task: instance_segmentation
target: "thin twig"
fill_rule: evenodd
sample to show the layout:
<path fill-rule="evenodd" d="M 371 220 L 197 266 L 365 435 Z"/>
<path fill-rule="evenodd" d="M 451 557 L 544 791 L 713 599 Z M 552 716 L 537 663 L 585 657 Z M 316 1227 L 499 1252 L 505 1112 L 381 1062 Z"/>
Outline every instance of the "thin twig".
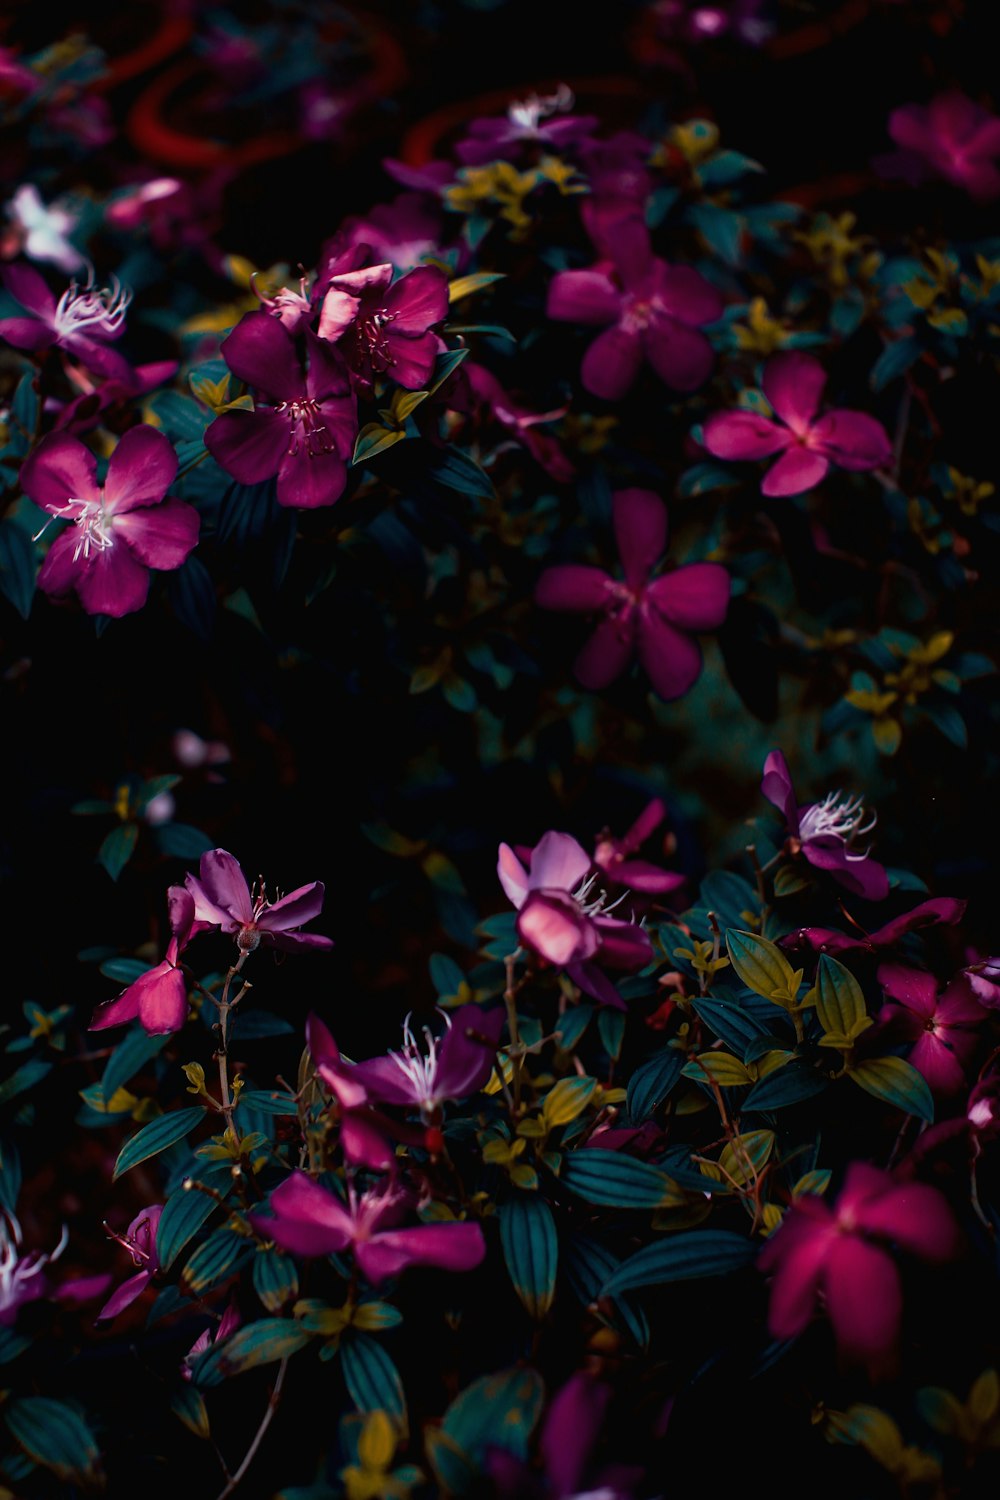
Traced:
<path fill-rule="evenodd" d="M 269 1397 L 267 1406 L 257 1431 L 239 1467 L 229 1479 L 225 1487 L 220 1493 L 218 1500 L 226 1500 L 235 1490 L 245 1475 L 255 1456 L 277 1410 L 288 1365 L 288 1357 L 281 1360 L 274 1386 Z"/>

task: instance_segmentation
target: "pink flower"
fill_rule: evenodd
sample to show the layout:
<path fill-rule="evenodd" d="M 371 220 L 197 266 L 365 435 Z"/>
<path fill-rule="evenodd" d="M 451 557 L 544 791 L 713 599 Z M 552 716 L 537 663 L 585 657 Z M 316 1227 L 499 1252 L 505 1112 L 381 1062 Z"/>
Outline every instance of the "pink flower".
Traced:
<path fill-rule="evenodd" d="M 634 822 L 626 834 L 616 840 L 607 832 L 598 840 L 593 860 L 608 883 L 648 895 L 666 895 L 684 884 L 685 877 L 681 874 L 665 871 L 644 860 L 633 858 L 634 853 L 650 837 L 666 816 L 666 809 L 660 799 L 653 799 Z"/>
<path fill-rule="evenodd" d="M 445 318 L 448 308 L 448 280 L 437 267 L 420 266 L 392 283 L 393 266 L 388 263 L 367 267 L 368 246 L 359 246 L 335 264 L 321 308 L 318 330 L 320 337 L 333 343 L 341 341 L 349 364 L 361 382 L 369 386 L 375 378 L 387 375 L 400 386 L 414 390 L 424 387 L 431 376 L 439 347 L 438 337 L 429 330 Z"/>
<path fill-rule="evenodd" d="M 648 232 L 636 214 L 614 215 L 613 230 L 607 235 L 612 263 L 600 262 L 588 270 L 559 271 L 548 290 L 547 314 L 550 318 L 604 328 L 584 355 L 580 378 L 586 391 L 610 401 L 621 400 L 633 385 L 645 358 L 663 382 L 676 391 L 689 392 L 703 384 L 711 372 L 714 356 L 710 341 L 698 329 L 722 316 L 723 297 L 701 274 L 689 267 L 672 266 L 652 255 Z"/>
<path fill-rule="evenodd" d="M 557 154 L 587 138 L 598 122 L 594 116 L 575 116 L 565 112 L 573 108 L 574 98 L 570 89 L 563 83 L 554 95 L 542 96 L 534 94 L 510 104 L 505 116 L 473 119 L 468 135 L 455 146 L 455 155 L 463 165 L 479 165 L 512 158 L 523 144 L 531 144 Z"/>
<path fill-rule="evenodd" d="M 459 1007 L 451 1017 L 445 1016 L 447 1030 L 439 1041 L 428 1028 L 424 1028 L 424 1048 L 419 1047 L 407 1020 L 402 1050 L 357 1065 L 351 1071 L 351 1079 L 359 1079 L 370 1096 L 384 1103 L 418 1109 L 425 1125 L 438 1124 L 444 1102 L 464 1099 L 478 1092 L 486 1083 L 492 1071 L 504 1021 L 504 1009 L 498 1006 L 486 1011 L 474 1004 Z"/>
<path fill-rule="evenodd" d="M 882 425 L 866 413 L 838 408 L 816 417 L 827 376 L 815 357 L 797 350 L 775 353 L 765 364 L 762 387 L 779 421 L 774 421 L 748 409 L 713 414 L 704 425 L 704 445 L 713 456 L 726 460 L 758 460 L 776 454 L 782 455 L 764 476 L 760 492 L 771 497 L 800 494 L 818 485 L 832 464 L 850 471 L 873 470 L 891 459 L 891 445 Z"/>
<path fill-rule="evenodd" d="M 106 345 L 124 333 L 126 312 L 132 294 L 112 277 L 110 287 L 98 289 L 92 279 L 82 288 L 74 280 L 58 300 L 41 275 L 28 265 L 14 264 L 4 267 L 0 275 L 6 289 L 25 309 L 30 316 L 0 318 L 0 337 L 18 349 L 33 351 L 56 346 L 63 349 L 97 374 L 128 380 L 130 373 L 127 359 Z"/>
<path fill-rule="evenodd" d="M 21 470 L 20 483 L 25 493 L 53 518 L 72 522 L 54 541 L 38 575 L 38 587 L 53 595 L 64 595 L 75 589 L 87 613 L 120 617 L 140 609 L 147 599 L 150 568 L 167 571 L 179 568 L 198 542 L 199 516 L 189 504 L 166 496 L 177 470 L 177 456 L 168 439 L 152 427 L 140 424 L 126 431 L 111 456 L 103 489 L 98 485 L 96 456 L 71 434 L 51 433 L 30 453 Z"/>
<path fill-rule="evenodd" d="M 391 1170 L 395 1167 L 395 1154 L 382 1127 L 385 1123 L 369 1106 L 368 1091 L 355 1065 L 344 1062 L 329 1028 L 312 1012 L 306 1022 L 306 1042 L 319 1078 L 338 1102 L 340 1123 L 340 1141 L 346 1162 L 378 1171 Z"/>
<path fill-rule="evenodd" d="M 357 429 L 356 402 L 344 362 L 337 350 L 307 331 L 305 337 L 309 368 L 303 373 L 295 342 L 279 320 L 263 310 L 247 314 L 222 343 L 221 351 L 231 371 L 255 390 L 257 397 L 254 411 L 238 409 L 224 412 L 206 429 L 205 442 L 215 460 L 239 482 L 252 485 L 277 475 L 277 498 L 280 505 L 297 508 L 315 508 L 332 504 L 342 495 L 347 479 L 346 462 L 350 458 Z"/>
<path fill-rule="evenodd" d="M 889 1245 L 931 1262 L 944 1262 L 957 1254 L 959 1231 L 944 1197 L 935 1188 L 915 1183 L 897 1184 L 886 1172 L 860 1161 L 849 1166 L 844 1185 L 834 1207 L 815 1194 L 795 1199 L 784 1221 L 759 1258 L 760 1269 L 773 1272 L 768 1328 L 775 1339 L 792 1339 L 805 1331 L 821 1293 L 841 1352 L 850 1360 L 866 1365 L 873 1376 L 888 1370 L 898 1337 L 902 1306 L 900 1281 Z"/>
<path fill-rule="evenodd" d="M 442 234 L 441 215 L 435 200 L 426 193 L 409 192 L 399 195 L 389 203 L 375 205 L 362 217 L 350 217 L 325 247 L 318 279 L 322 283 L 335 272 L 334 261 L 357 247 L 365 245 L 380 262 L 390 262 L 397 271 L 407 271 L 417 266 L 424 258 L 437 252 Z"/>
<path fill-rule="evenodd" d="M 206 1328 L 193 1344 L 181 1362 L 180 1372 L 183 1379 L 189 1381 L 192 1377 L 193 1367 L 199 1356 L 214 1344 L 226 1342 L 225 1340 L 242 1325 L 238 1305 L 232 1300 L 227 1306 L 215 1328 Z"/>
<path fill-rule="evenodd" d="M 249 1216 L 256 1231 L 285 1249 L 304 1258 L 325 1256 L 351 1248 L 359 1270 L 374 1285 L 396 1275 L 411 1265 L 431 1265 L 451 1271 L 473 1270 L 485 1257 L 485 1241 L 478 1223 L 458 1222 L 427 1224 L 406 1228 L 395 1228 L 411 1203 L 409 1194 L 391 1189 L 356 1195 L 351 1188 L 347 1204 L 299 1170 L 291 1174 L 270 1196 L 273 1218 L 254 1213 Z"/>
<path fill-rule="evenodd" d="M 657 695 L 668 701 L 684 695 L 693 685 L 701 671 L 701 651 L 691 632 L 718 629 L 728 609 L 730 582 L 727 570 L 720 564 L 703 562 L 683 566 L 653 579 L 650 574 L 667 541 L 667 509 L 651 491 L 630 488 L 613 494 L 613 524 L 625 575 L 622 582 L 594 566 L 558 565 L 543 572 L 536 587 L 535 602 L 543 608 L 571 612 L 599 612 L 604 616 L 576 659 L 573 669 L 583 686 L 599 691 L 618 679 L 636 653 Z"/>
<path fill-rule="evenodd" d="M 959 92 L 953 91 L 935 97 L 927 107 L 909 103 L 894 110 L 889 118 L 889 133 L 897 145 L 951 183 L 964 189 L 975 199 L 985 203 L 1000 195 L 1000 171 L 995 163 L 1000 151 L 1000 120 Z"/>
<path fill-rule="evenodd" d="M 498 876 L 503 889 L 518 912 L 517 931 L 520 943 L 542 960 L 564 970 L 578 986 L 600 1002 L 625 1010 L 624 1002 L 599 965 L 628 972 L 642 969 L 653 957 L 652 943 L 642 926 L 609 915 L 612 908 L 605 893 L 596 888 L 597 878 L 589 856 L 571 835 L 550 831 L 542 837 L 531 856 L 528 871 L 508 844 L 499 845 Z"/>
<path fill-rule="evenodd" d="M 205 929 L 209 924 L 195 921 L 194 900 L 185 888 L 173 885 L 167 892 L 169 920 L 172 936 L 163 961 L 139 977 L 116 998 L 99 1005 L 90 1023 L 90 1030 L 106 1029 L 138 1018 L 145 1031 L 152 1035 L 177 1031 L 185 1024 L 188 1010 L 186 980 L 179 963 L 179 956 L 194 934 Z"/>
<path fill-rule="evenodd" d="M 832 953 L 861 949 L 871 952 L 896 946 L 906 934 L 939 923 L 954 925 L 962 919 L 967 902 L 958 898 L 939 897 L 923 902 L 885 924 L 869 935 L 845 934 L 835 930 L 820 928 L 802 928 L 782 939 L 782 946 L 791 947 L 808 946 L 817 951 Z"/>
<path fill-rule="evenodd" d="M 821 802 L 798 807 L 789 770 L 783 753 L 776 749 L 766 757 L 761 789 L 764 796 L 784 814 L 794 852 L 801 852 L 813 867 L 825 870 L 844 887 L 866 900 L 883 900 L 889 893 L 888 877 L 883 866 L 871 858 L 869 852 L 853 848 L 853 840 L 874 828 L 875 815 L 865 822 L 865 811 L 859 798 L 850 798 L 839 792 L 830 793 Z"/>
<path fill-rule="evenodd" d="M 313 310 L 306 276 L 301 276 L 298 292 L 283 287 L 272 295 L 266 295 L 257 287 L 256 280 L 258 273 L 254 272 L 250 279 L 253 292 L 260 302 L 263 310 L 282 323 L 287 332 L 293 335 L 306 329 L 312 318 Z"/>
<path fill-rule="evenodd" d="M 156 1243 L 157 1229 L 164 1205 L 153 1205 L 140 1213 L 130 1224 L 124 1236 L 109 1231 L 111 1238 L 117 1241 L 130 1255 L 135 1266 L 140 1268 L 137 1273 L 122 1283 L 103 1306 L 97 1316 L 98 1321 L 111 1320 L 140 1296 L 159 1269 Z"/>
<path fill-rule="evenodd" d="M 553 437 L 538 430 L 541 425 L 555 421 L 565 415 L 566 407 L 542 413 L 536 413 L 514 401 L 492 373 L 484 367 L 466 360 L 463 371 L 484 413 L 497 421 L 525 448 L 542 468 L 558 483 L 568 483 L 574 476 L 575 470 Z"/>
<path fill-rule="evenodd" d="M 966 1085 L 965 1069 L 975 1050 L 978 1032 L 986 1018 L 986 1013 L 973 997 L 968 980 L 962 974 L 940 991 L 935 977 L 930 973 L 897 963 L 882 963 L 877 972 L 879 982 L 890 999 L 879 1015 L 879 1024 L 895 1039 L 913 1042 L 907 1059 L 923 1076 L 933 1091 L 940 1096 L 955 1095 Z"/>
<path fill-rule="evenodd" d="M 59 1258 L 68 1244 L 68 1231 L 64 1228 L 55 1250 L 48 1252 L 37 1250 L 20 1255 L 22 1235 L 20 1226 L 12 1211 L 0 1205 L 0 1327 L 13 1326 L 20 1306 L 48 1295 L 51 1289 L 45 1269 Z"/>
<path fill-rule="evenodd" d="M 970 985 L 980 1003 L 989 1010 L 1000 1010 L 1000 955 L 977 959 L 964 970 Z"/>
<path fill-rule="evenodd" d="M 322 910 L 325 888 L 322 882 L 311 882 L 271 902 L 262 884 L 251 890 L 237 860 L 225 850 L 215 849 L 201 855 L 198 877 L 188 874 L 184 885 L 194 901 L 196 921 L 218 927 L 224 932 L 234 934 L 241 953 L 253 952 L 260 945 L 288 951 L 327 951 L 333 947 L 329 937 L 299 931 L 303 924 L 316 918 Z"/>

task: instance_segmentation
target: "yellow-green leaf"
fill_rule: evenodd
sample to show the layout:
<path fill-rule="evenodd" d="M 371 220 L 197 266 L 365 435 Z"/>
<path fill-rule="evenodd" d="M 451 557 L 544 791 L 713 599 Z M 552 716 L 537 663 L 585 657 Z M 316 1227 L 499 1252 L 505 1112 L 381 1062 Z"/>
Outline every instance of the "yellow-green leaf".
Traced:
<path fill-rule="evenodd" d="M 818 1018 L 825 1032 L 847 1038 L 857 1034 L 855 1028 L 868 1016 L 864 996 L 856 979 L 849 969 L 828 954 L 822 954 L 817 971 L 816 1006 Z"/>

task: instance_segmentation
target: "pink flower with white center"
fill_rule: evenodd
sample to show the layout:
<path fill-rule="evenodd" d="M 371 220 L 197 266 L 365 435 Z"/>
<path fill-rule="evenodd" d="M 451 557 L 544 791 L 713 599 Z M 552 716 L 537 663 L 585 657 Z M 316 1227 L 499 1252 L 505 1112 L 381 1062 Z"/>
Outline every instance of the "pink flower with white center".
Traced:
<path fill-rule="evenodd" d="M 941 990 L 932 973 L 895 963 L 882 963 L 876 975 L 889 999 L 878 1016 L 879 1024 L 891 1038 L 913 1043 L 907 1057 L 938 1097 L 958 1094 L 966 1085 L 966 1068 L 976 1048 L 979 1033 L 986 1019 L 986 1012 L 974 997 L 967 978 L 962 974 Z"/>
<path fill-rule="evenodd" d="M 891 460 L 891 444 L 882 424 L 866 413 L 838 408 L 817 416 L 827 376 L 818 360 L 808 354 L 795 350 L 776 353 L 766 363 L 762 381 L 763 391 L 775 413 L 776 421 L 748 409 L 717 413 L 704 424 L 704 445 L 713 456 L 725 460 L 757 460 L 777 454 L 781 455 L 764 476 L 760 492 L 769 497 L 796 495 L 814 488 L 826 475 L 832 465 L 852 472 L 875 469 Z"/>
<path fill-rule="evenodd" d="M 897 1341 L 902 1309 L 901 1284 L 890 1246 L 936 1264 L 953 1258 L 959 1247 L 959 1230 L 946 1200 L 935 1188 L 915 1183 L 897 1183 L 888 1173 L 861 1161 L 850 1166 L 835 1206 L 810 1193 L 796 1198 L 779 1229 L 765 1246 L 758 1263 L 761 1270 L 774 1271 L 768 1323 L 774 1339 L 793 1339 L 805 1330 L 822 1295 L 841 1352 L 851 1361 L 865 1365 L 873 1376 L 888 1372 Z"/>
<path fill-rule="evenodd" d="M 653 959 L 650 937 L 640 925 L 611 915 L 625 898 L 624 894 L 612 903 L 600 887 L 589 856 L 571 835 L 552 831 L 544 835 L 532 853 L 527 871 L 509 845 L 500 844 L 497 875 L 506 894 L 518 911 L 517 932 L 520 943 L 547 963 L 565 970 L 574 983 L 600 1002 L 624 1010 L 626 1005 L 600 966 L 635 973 Z"/>
<path fill-rule="evenodd" d="M 184 885 L 194 901 L 195 920 L 234 935 L 241 955 L 255 951 L 260 945 L 292 952 L 327 951 L 334 945 L 329 937 L 300 931 L 302 925 L 316 918 L 322 911 L 325 888 L 322 882 L 312 882 L 272 901 L 267 895 L 262 881 L 256 882 L 252 890 L 235 858 L 225 850 L 216 849 L 201 855 L 198 877 L 188 874 Z"/>
<path fill-rule="evenodd" d="M 57 300 L 40 273 L 25 265 L 13 264 L 4 267 L 0 276 L 6 288 L 30 315 L 0 319 L 0 337 L 16 348 L 33 351 L 57 346 L 77 358 L 89 369 L 101 375 L 127 380 L 131 373 L 127 360 L 106 345 L 122 336 L 125 328 L 125 315 L 133 294 L 112 276 L 109 287 L 97 288 L 92 273 L 84 287 L 73 281 Z"/>
<path fill-rule="evenodd" d="M 625 576 L 622 581 L 595 567 L 572 564 L 554 566 L 542 573 L 535 588 L 535 602 L 544 608 L 566 612 L 597 613 L 603 616 L 574 662 L 574 672 L 584 687 L 599 692 L 620 677 L 636 654 L 656 693 L 667 702 L 685 695 L 696 682 L 702 667 L 701 649 L 692 632 L 718 629 L 728 610 L 731 578 L 722 564 L 703 562 L 684 565 L 665 575 L 650 576 L 667 543 L 668 513 L 661 499 L 649 490 L 631 489 L 616 492 L 612 498 L 613 525 Z"/>
<path fill-rule="evenodd" d="M 598 123 L 597 117 L 571 115 L 575 97 L 567 85 L 561 84 L 553 95 L 532 94 L 509 105 L 505 116 L 475 119 L 471 122 L 468 135 L 455 146 L 455 155 L 464 166 L 476 166 L 499 160 L 510 160 L 520 145 L 529 144 L 558 153 L 585 140 Z"/>
<path fill-rule="evenodd" d="M 34 184 L 24 184 L 14 192 L 7 207 L 7 212 L 14 225 L 25 255 L 31 260 L 53 264 L 66 274 L 71 274 L 85 263 L 84 255 L 68 238 L 79 222 L 80 214 L 72 211 L 62 202 L 57 200 L 46 206 Z"/>
<path fill-rule="evenodd" d="M 179 568 L 198 542 L 199 519 L 194 507 L 166 495 L 177 471 L 177 456 L 167 437 L 148 425 L 138 425 L 126 432 L 111 455 L 103 488 L 97 482 L 97 457 L 76 438 L 66 433 L 51 433 L 27 456 L 19 477 L 23 492 L 54 519 L 72 523 L 53 541 L 39 574 L 38 587 L 59 597 L 75 589 L 87 613 L 119 617 L 142 608 L 148 595 L 150 568 L 167 571 Z"/>
<path fill-rule="evenodd" d="M 331 267 L 329 286 L 323 298 L 318 327 L 320 338 L 340 346 L 359 383 L 369 386 L 378 377 L 387 376 L 405 389 L 422 389 L 432 372 L 441 342 L 431 330 L 447 316 L 449 298 L 447 278 L 439 268 L 421 265 L 393 282 L 392 264 L 366 265 L 368 246 L 359 245 Z"/>
<path fill-rule="evenodd" d="M 174 886 L 168 889 L 167 898 L 171 937 L 164 960 L 139 977 L 117 997 L 98 1006 L 88 1029 L 97 1030 L 124 1024 L 137 1018 L 147 1033 L 153 1035 L 178 1031 L 186 1022 L 188 1010 L 186 978 L 180 966 L 180 954 L 197 932 L 206 930 L 209 924 L 195 921 L 194 900 L 184 887 Z"/>
<path fill-rule="evenodd" d="M 788 765 L 782 752 L 775 749 L 765 759 L 761 788 L 763 795 L 785 816 L 791 852 L 802 854 L 812 866 L 826 871 L 843 886 L 864 899 L 872 901 L 885 899 L 889 890 L 888 877 L 883 866 L 871 858 L 870 851 L 854 848 L 854 840 L 867 834 L 875 826 L 876 814 L 867 816 L 860 798 L 847 796 L 840 791 L 828 793 L 821 802 L 798 806 Z"/>
<path fill-rule="evenodd" d="M 589 269 L 558 272 L 549 288 L 547 311 L 549 318 L 603 328 L 586 352 L 581 369 L 581 382 L 588 392 L 612 402 L 623 399 L 634 383 L 645 359 L 661 380 L 673 390 L 687 392 L 697 389 L 710 375 L 714 360 L 714 349 L 700 327 L 721 317 L 724 304 L 720 293 L 698 272 L 689 267 L 670 265 L 652 255 L 648 231 L 638 215 L 614 213 L 607 235 L 611 263 L 599 263 Z"/>
<path fill-rule="evenodd" d="M 16 1216 L 0 1206 L 0 1327 L 10 1326 L 15 1322 L 18 1310 L 22 1305 L 48 1295 L 50 1288 L 45 1269 L 61 1256 L 68 1242 L 68 1231 L 64 1225 L 56 1249 L 50 1252 L 36 1250 L 21 1256 L 22 1232 Z"/>
<path fill-rule="evenodd" d="M 444 1102 L 465 1099 L 483 1088 L 491 1073 L 504 1022 L 504 1011 L 500 1006 L 484 1012 L 478 1005 L 465 1005 L 456 1010 L 451 1018 L 445 1013 L 446 1032 L 439 1040 L 428 1027 L 423 1028 L 424 1046 L 417 1044 L 407 1016 L 403 1031 L 404 1043 L 402 1050 L 356 1065 L 351 1076 L 361 1082 L 371 1097 L 385 1103 L 418 1109 L 424 1124 L 438 1124 Z"/>
<path fill-rule="evenodd" d="M 122 1236 L 108 1229 L 109 1236 L 125 1249 L 138 1269 L 137 1273 L 121 1284 L 103 1306 L 97 1316 L 98 1322 L 114 1318 L 141 1295 L 159 1269 L 156 1241 L 158 1226 L 164 1205 L 153 1205 L 139 1213 Z"/>
<path fill-rule="evenodd" d="M 685 878 L 682 874 L 665 871 L 644 860 L 634 858 L 634 854 L 666 818 L 666 808 L 660 799 L 654 797 L 625 834 L 616 840 L 608 831 L 598 840 L 595 851 L 594 862 L 608 883 L 646 895 L 661 896 L 671 893 L 684 884 Z"/>
<path fill-rule="evenodd" d="M 304 274 L 300 279 L 298 292 L 283 287 L 272 295 L 264 295 L 256 285 L 258 273 L 254 272 L 250 279 L 252 291 L 262 305 L 262 309 L 282 323 L 289 333 L 295 334 L 309 324 L 313 311 L 308 289 L 308 279 Z"/>
<path fill-rule="evenodd" d="M 472 1270 L 484 1259 L 486 1246 L 480 1225 L 468 1222 L 433 1223 L 404 1228 L 396 1227 L 413 1202 L 408 1193 L 390 1188 L 370 1191 L 359 1195 L 349 1186 L 347 1203 L 300 1171 L 295 1171 L 271 1194 L 270 1205 L 274 1218 L 253 1212 L 249 1217 L 256 1231 L 292 1253 L 309 1259 L 351 1249 L 359 1270 L 373 1285 L 395 1276 L 411 1265 L 429 1265 L 452 1271 Z"/>

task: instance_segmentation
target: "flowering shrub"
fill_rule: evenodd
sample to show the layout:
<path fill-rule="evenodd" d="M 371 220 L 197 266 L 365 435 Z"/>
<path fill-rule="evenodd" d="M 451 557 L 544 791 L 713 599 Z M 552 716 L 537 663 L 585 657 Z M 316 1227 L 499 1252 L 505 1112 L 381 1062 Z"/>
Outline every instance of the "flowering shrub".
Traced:
<path fill-rule="evenodd" d="M 1000 1443 L 996 1253 L 1000 1208 L 1000 973 L 996 928 L 996 507 L 989 411 L 998 371 L 997 119 L 977 82 L 978 22 L 955 6 L 640 3 L 567 41 L 566 79 L 525 84 L 517 7 L 450 4 L 408 16 L 294 2 L 243 9 L 158 6 L 60 37 L 20 13 L 1 31 L 0 614 L 8 789 L 0 841 L 8 971 L 0 1102 L 0 1494 L 39 1496 L 182 1487 L 195 1497 L 656 1497 L 697 1459 L 712 1485 L 793 1482 L 936 1499 L 995 1484 Z M 883 53 L 901 61 L 843 128 L 842 79 Z"/>

